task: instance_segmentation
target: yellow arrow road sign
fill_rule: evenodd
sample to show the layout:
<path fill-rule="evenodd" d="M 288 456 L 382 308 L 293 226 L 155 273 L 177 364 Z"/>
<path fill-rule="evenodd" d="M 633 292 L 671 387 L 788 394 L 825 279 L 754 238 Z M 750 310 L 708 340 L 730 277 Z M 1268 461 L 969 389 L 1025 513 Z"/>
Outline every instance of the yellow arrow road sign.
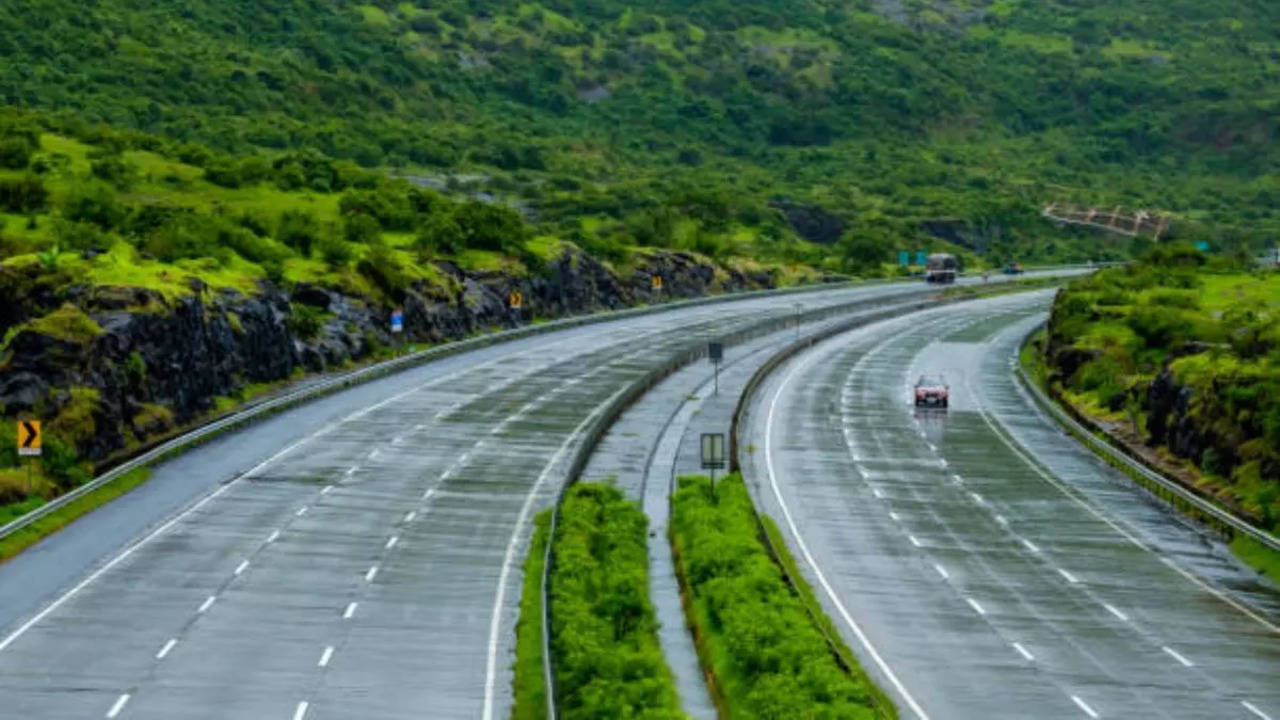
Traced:
<path fill-rule="evenodd" d="M 30 420 L 18 421 L 17 428 L 17 444 L 20 456 L 37 456 L 42 454 L 42 435 L 39 421 Z"/>

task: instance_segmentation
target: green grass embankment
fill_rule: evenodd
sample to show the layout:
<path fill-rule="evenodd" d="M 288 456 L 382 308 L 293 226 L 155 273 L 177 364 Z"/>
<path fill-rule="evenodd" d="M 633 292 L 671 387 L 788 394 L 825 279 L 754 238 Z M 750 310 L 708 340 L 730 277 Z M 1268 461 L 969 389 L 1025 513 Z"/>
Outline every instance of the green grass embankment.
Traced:
<path fill-rule="evenodd" d="M 0 539 L 0 562 L 7 561 L 28 547 L 35 544 L 48 535 L 65 527 L 78 518 L 123 495 L 149 479 L 151 470 L 144 468 L 139 468 L 108 484 L 77 499 L 47 516 L 38 520 L 7 537 Z M 5 521 L 17 518 L 11 517 Z"/>
<path fill-rule="evenodd" d="M 841 642 L 796 568 L 775 528 L 765 519 L 760 523 L 741 477 L 733 474 L 712 485 L 706 477 L 681 477 L 673 502 L 671 533 L 676 563 L 701 662 L 713 679 L 712 690 L 722 718 L 896 718 L 898 714 L 885 695 L 871 682 Z M 779 559 L 769 553 L 771 544 Z"/>

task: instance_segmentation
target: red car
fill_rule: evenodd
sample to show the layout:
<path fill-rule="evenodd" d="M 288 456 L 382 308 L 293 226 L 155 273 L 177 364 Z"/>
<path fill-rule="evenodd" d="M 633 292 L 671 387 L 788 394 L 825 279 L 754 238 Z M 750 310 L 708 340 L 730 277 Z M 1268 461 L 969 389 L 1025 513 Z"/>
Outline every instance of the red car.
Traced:
<path fill-rule="evenodd" d="M 936 405 L 944 408 L 948 406 L 949 394 L 949 386 L 940 375 L 921 375 L 914 388 L 914 400 L 916 406 L 929 405 Z"/>

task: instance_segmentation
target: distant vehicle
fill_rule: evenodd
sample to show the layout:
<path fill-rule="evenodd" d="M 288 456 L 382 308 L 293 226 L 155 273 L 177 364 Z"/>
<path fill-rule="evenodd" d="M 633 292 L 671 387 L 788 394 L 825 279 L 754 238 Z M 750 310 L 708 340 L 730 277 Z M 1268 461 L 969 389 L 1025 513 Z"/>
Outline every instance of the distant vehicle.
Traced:
<path fill-rule="evenodd" d="M 944 408 L 948 407 L 949 397 L 949 387 L 942 376 L 926 374 L 920 377 L 914 388 L 914 402 L 917 407 L 925 405 L 936 405 Z"/>
<path fill-rule="evenodd" d="M 946 284 L 955 282 L 959 265 L 957 259 L 952 255 L 944 253 L 935 253 L 928 256 L 926 264 L 925 276 L 926 282 Z"/>
<path fill-rule="evenodd" d="M 1006 265 L 1003 270 L 1004 274 L 1009 275 L 1016 275 L 1025 273 L 1025 270 L 1021 264 L 1015 261 L 1016 262 L 1011 262 Z"/>

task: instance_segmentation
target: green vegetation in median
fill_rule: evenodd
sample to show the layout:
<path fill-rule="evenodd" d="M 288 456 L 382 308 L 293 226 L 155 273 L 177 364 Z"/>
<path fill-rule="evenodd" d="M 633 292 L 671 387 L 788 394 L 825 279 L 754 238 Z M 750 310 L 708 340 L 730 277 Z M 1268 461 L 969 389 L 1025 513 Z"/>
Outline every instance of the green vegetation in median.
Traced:
<path fill-rule="evenodd" d="M 6 561 L 50 534 L 66 526 L 78 518 L 128 492 L 149 479 L 151 470 L 144 468 L 139 468 L 128 473 L 115 481 L 82 496 L 42 518 L 6 537 L 0 539 L 0 562 Z"/>
<path fill-rule="evenodd" d="M 682 477 L 673 499 L 671 537 L 687 610 L 701 661 L 713 680 L 714 695 L 723 717 L 772 719 L 797 718 L 897 718 L 895 708 L 853 661 L 852 654 L 832 641 L 836 636 L 776 534 L 758 520 L 752 501 L 740 475 L 730 475 L 713 484 L 706 477 Z M 779 560 L 769 553 L 771 546 L 778 554 Z"/>
<path fill-rule="evenodd" d="M 619 489 L 607 483 L 580 483 L 569 489 L 563 501 L 553 543 L 549 593 L 552 650 L 559 715 L 567 720 L 617 718 L 683 719 L 673 678 L 658 644 L 656 615 L 650 602 L 646 540 L 647 518 L 635 503 L 627 500 Z"/>
<path fill-rule="evenodd" d="M 552 510 L 547 510 L 536 516 L 528 554 L 525 562 L 519 618 L 516 629 L 516 657 L 514 669 L 514 704 L 511 720 L 542 720 L 547 717 L 546 689 L 543 670 L 543 610 L 541 590 Z"/>

